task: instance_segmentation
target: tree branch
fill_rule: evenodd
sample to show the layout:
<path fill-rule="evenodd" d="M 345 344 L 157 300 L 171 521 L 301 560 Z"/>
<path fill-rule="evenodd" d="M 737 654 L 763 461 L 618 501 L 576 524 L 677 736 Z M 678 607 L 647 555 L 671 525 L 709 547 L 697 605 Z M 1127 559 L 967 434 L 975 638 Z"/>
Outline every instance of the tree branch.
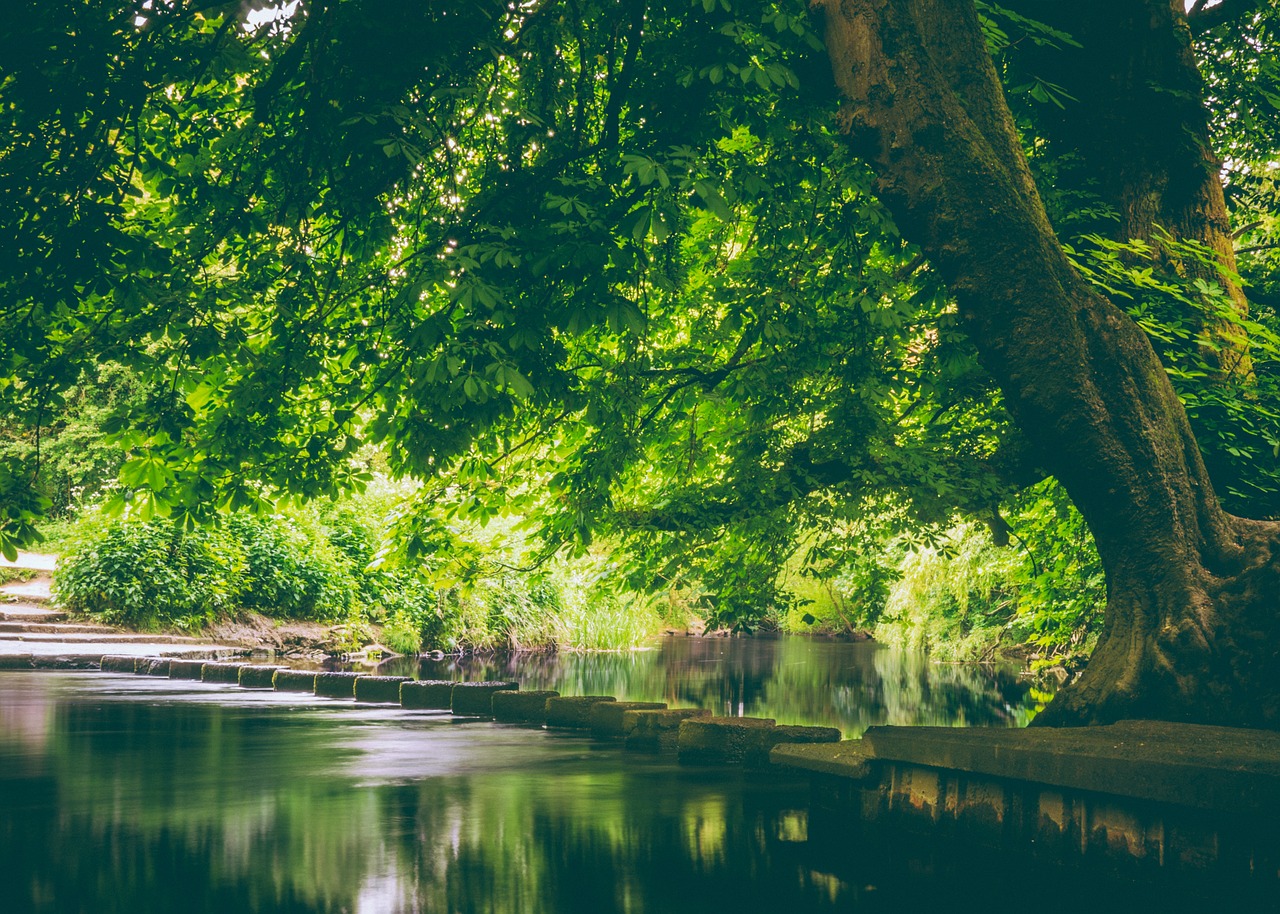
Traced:
<path fill-rule="evenodd" d="M 1263 0 L 1225 0 L 1212 7 L 1206 6 L 1206 0 L 1199 0 L 1187 14 L 1188 21 L 1193 35 L 1200 36 L 1222 25 L 1238 20 L 1259 9 L 1263 4 Z"/>

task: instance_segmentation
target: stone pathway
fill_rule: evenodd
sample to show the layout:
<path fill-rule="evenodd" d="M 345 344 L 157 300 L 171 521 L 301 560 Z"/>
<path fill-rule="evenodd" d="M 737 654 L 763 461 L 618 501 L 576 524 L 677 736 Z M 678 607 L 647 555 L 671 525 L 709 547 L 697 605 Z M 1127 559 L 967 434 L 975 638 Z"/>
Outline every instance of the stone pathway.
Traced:
<path fill-rule="evenodd" d="M 76 620 L 52 604 L 51 577 L 45 573 L 27 581 L 13 581 L 0 586 L 0 668 L 84 668 L 96 666 L 104 654 L 147 656 L 197 656 L 211 658 L 224 658 L 244 653 L 244 649 L 191 637 L 130 632 L 90 621 Z M 21 553 L 17 562 L 4 561 L 4 567 L 21 568 L 47 572 L 54 567 L 56 556 Z"/>

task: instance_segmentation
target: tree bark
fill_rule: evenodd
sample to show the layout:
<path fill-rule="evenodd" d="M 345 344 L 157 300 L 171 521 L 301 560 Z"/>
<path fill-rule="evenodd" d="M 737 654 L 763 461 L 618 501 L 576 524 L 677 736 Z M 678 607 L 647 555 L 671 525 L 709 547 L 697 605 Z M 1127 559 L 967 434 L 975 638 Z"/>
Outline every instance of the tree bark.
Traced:
<path fill-rule="evenodd" d="M 971 0 L 816 0 L 826 13 L 826 43 L 838 87 L 847 100 L 841 125 L 877 174 L 879 192 L 907 237 L 919 243 L 955 294 L 962 316 L 988 370 L 1002 387 L 1012 414 L 1089 522 L 1108 577 L 1108 605 L 1101 639 L 1081 679 L 1062 691 L 1039 719 L 1064 726 L 1145 717 L 1280 729 L 1280 613 L 1280 525 L 1231 517 L 1218 503 L 1185 414 L 1146 336 L 1122 311 L 1088 286 L 1067 261 L 1038 196 Z"/>
<path fill-rule="evenodd" d="M 1081 47 L 1027 44 L 1018 55 L 1029 71 L 1062 87 L 1071 97 L 1060 110 L 1046 105 L 1038 117 L 1053 148 L 1078 155 L 1091 188 L 1118 215 L 1118 225 L 1097 227 L 1121 241 L 1140 240 L 1152 246 L 1158 262 L 1175 273 L 1220 284 L 1241 316 L 1248 314 L 1248 301 L 1237 278 L 1232 232 L 1220 178 L 1222 162 L 1212 148 L 1208 112 L 1203 101 L 1205 89 L 1179 0 L 1013 0 L 1012 8 L 1071 35 Z M 1213 344 L 1206 355 L 1224 376 L 1248 377 L 1252 370 L 1248 339 L 1229 323 L 1209 321 L 1205 327 Z M 1223 270 L 1180 256 L 1168 247 L 1165 233 L 1178 241 L 1193 241 L 1213 252 Z"/>

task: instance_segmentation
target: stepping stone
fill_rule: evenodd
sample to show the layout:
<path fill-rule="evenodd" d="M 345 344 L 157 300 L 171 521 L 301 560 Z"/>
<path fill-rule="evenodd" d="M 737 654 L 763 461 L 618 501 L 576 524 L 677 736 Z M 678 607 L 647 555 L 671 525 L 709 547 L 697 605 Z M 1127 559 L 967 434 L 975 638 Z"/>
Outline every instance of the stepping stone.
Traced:
<path fill-rule="evenodd" d="M 135 666 L 135 673 L 140 673 L 145 675 L 167 677 L 170 675 L 171 667 L 171 659 L 167 658 L 140 658 L 139 664 Z"/>
<path fill-rule="evenodd" d="M 198 680 L 202 679 L 202 670 L 206 661 L 202 659 L 193 660 L 181 659 L 171 659 L 168 674 L 170 679 Z"/>
<path fill-rule="evenodd" d="M 770 754 L 773 748 L 784 743 L 795 744 L 818 744 L 837 743 L 841 741 L 841 733 L 837 728 L 814 726 L 782 725 L 768 731 L 760 746 L 751 749 L 744 760 L 747 767 L 766 768 L 770 766 Z"/>
<path fill-rule="evenodd" d="M 400 699 L 400 684 L 411 680 L 407 677 L 379 676 L 360 676 L 355 680 L 354 689 L 355 701 L 362 702 L 393 703 L 399 704 Z"/>
<path fill-rule="evenodd" d="M 33 654 L 2 654 L 0 657 L 0 670 L 29 670 L 34 668 Z"/>
<path fill-rule="evenodd" d="M 314 694 L 319 697 L 324 697 L 338 699 L 354 699 L 355 695 L 354 690 L 356 681 L 361 675 L 357 673 L 347 672 L 323 672 L 315 674 Z"/>
<path fill-rule="evenodd" d="M 231 663 L 208 662 L 203 665 L 201 679 L 205 682 L 228 683 L 238 683 L 240 671 L 244 665 Z"/>
<path fill-rule="evenodd" d="M 626 724 L 635 725 L 634 717 L 629 722 L 624 718 L 627 711 L 650 710 L 664 710 L 668 707 L 666 703 L 624 701 L 626 702 L 601 702 L 592 706 L 588 714 L 588 722 L 593 736 L 600 738 L 623 738 L 626 734 Z"/>
<path fill-rule="evenodd" d="M 686 720 L 711 717 L 711 712 L 706 709 L 683 708 L 664 710 L 630 710 L 624 712 L 625 749 L 636 751 L 671 751 L 677 748 L 678 733 L 681 723 Z"/>
<path fill-rule="evenodd" d="M 406 709 L 448 711 L 452 705 L 452 693 L 455 685 L 454 681 L 440 680 L 412 680 L 400 684 L 400 698 L 401 706 Z"/>
<path fill-rule="evenodd" d="M 574 696 L 549 699 L 546 706 L 546 726 L 551 727 L 589 729 L 589 716 L 593 706 L 602 702 L 615 702 L 616 698 L 609 696 Z"/>
<path fill-rule="evenodd" d="M 314 694 L 316 675 L 315 671 L 304 671 L 281 669 L 275 672 L 273 678 L 273 686 L 276 691 L 308 692 Z"/>
<path fill-rule="evenodd" d="M 454 685 L 451 698 L 451 710 L 453 714 L 463 716 L 480 716 L 493 717 L 492 705 L 493 695 L 498 691 L 516 691 L 520 687 L 516 681 L 486 681 L 484 682 L 459 682 Z"/>
<path fill-rule="evenodd" d="M 104 672 L 134 673 L 136 666 L 137 658 L 131 655 L 108 655 L 102 657 L 100 663 L 100 669 Z"/>
<path fill-rule="evenodd" d="M 548 699 L 560 697 L 560 693 L 556 691 L 496 691 L 492 699 L 492 709 L 494 718 L 499 722 L 545 724 L 547 715 L 546 708 Z"/>
<path fill-rule="evenodd" d="M 678 760 L 682 764 L 727 765 L 744 764 L 749 754 L 760 751 L 766 745 L 771 731 L 777 723 L 772 719 L 727 717 L 709 717 L 682 721 L 677 736 Z"/>
<path fill-rule="evenodd" d="M 274 677 L 276 672 L 287 668 L 273 666 L 255 665 L 245 665 L 240 668 L 237 682 L 241 688 L 250 689 L 274 689 Z"/>

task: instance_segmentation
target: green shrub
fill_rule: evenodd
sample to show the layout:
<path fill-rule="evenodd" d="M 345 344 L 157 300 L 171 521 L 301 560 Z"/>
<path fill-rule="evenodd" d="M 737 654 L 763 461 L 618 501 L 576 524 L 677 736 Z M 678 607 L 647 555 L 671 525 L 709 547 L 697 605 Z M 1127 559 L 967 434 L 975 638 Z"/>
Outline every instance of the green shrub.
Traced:
<path fill-rule="evenodd" d="M 90 517 L 69 551 L 61 557 L 55 581 L 60 602 L 73 611 L 95 613 L 108 621 L 144 628 L 173 624 L 185 627 L 199 626 L 235 606 L 243 585 L 245 568 L 244 557 L 236 542 L 222 531 L 200 529 L 185 532 L 171 522 L 102 522 Z"/>
<path fill-rule="evenodd" d="M 271 617 L 314 619 L 335 619 L 352 607 L 355 585 L 351 572 L 334 552 L 326 547 L 323 537 L 303 531 L 292 519 L 281 515 L 267 516 L 231 516 L 227 527 L 245 556 L 246 570 L 240 605 Z"/>

